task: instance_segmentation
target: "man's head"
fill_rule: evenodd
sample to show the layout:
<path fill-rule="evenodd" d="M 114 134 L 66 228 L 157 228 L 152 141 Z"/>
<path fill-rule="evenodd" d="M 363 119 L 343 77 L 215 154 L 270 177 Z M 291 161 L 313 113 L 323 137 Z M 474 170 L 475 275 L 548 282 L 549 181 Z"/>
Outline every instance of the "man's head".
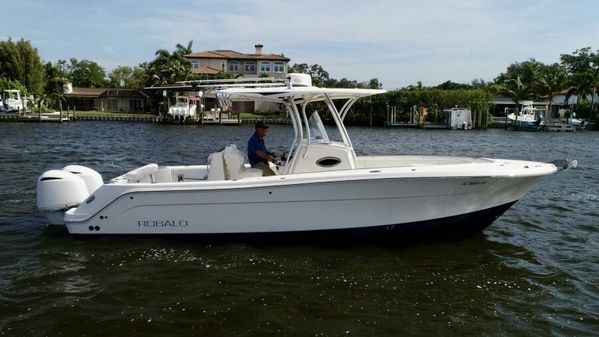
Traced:
<path fill-rule="evenodd" d="M 256 134 L 259 138 L 263 138 L 265 135 L 266 137 L 267 129 L 270 127 L 261 121 L 258 121 L 255 125 Z"/>

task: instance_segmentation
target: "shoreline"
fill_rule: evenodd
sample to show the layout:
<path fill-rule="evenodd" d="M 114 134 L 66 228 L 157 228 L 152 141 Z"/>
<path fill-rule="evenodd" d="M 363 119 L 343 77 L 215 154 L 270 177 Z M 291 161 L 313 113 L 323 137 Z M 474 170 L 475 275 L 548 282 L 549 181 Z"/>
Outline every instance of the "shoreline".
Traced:
<path fill-rule="evenodd" d="M 25 115 L 0 113 L 0 123 L 43 123 L 64 123 L 82 121 L 117 122 L 122 122 L 172 124 L 177 124 L 167 121 L 164 116 L 160 116 L 147 114 L 138 114 L 114 115 L 104 114 L 92 115 L 88 114 L 84 115 L 79 115 L 65 112 L 63 115 L 53 114 L 42 114 L 40 120 L 40 116 L 36 114 Z M 242 118 L 243 119 L 202 120 L 185 123 L 185 125 L 231 125 L 254 124 L 259 121 L 273 125 L 291 125 L 291 120 L 282 118 Z M 445 125 L 429 123 L 422 126 L 400 125 L 389 125 L 383 126 L 389 128 L 400 128 L 413 127 L 423 129 L 438 129 L 449 130 Z M 505 129 L 505 124 L 495 122 L 487 126 L 488 129 Z M 589 127 L 582 130 L 578 129 L 575 131 L 595 131 L 593 124 L 589 123 Z M 547 132 L 540 130 L 534 130 L 533 132 Z M 367 125 L 352 125 L 355 126 L 369 126 Z M 561 131 L 551 131 L 555 133 Z"/>
<path fill-rule="evenodd" d="M 163 123 L 164 124 L 174 124 L 167 121 L 165 117 L 156 115 L 140 114 L 139 116 L 131 115 L 114 115 L 114 116 L 102 114 L 103 115 L 74 115 L 66 113 L 63 116 L 43 114 L 40 116 L 36 114 L 27 115 L 9 114 L 0 114 L 0 122 L 51 122 L 58 123 L 84 121 L 105 121 L 128 122 Z M 191 125 L 229 125 L 252 124 L 261 121 L 270 124 L 279 124 L 290 125 L 291 121 L 287 119 L 277 118 L 249 118 L 243 119 L 204 120 L 191 122 L 184 124 Z"/>

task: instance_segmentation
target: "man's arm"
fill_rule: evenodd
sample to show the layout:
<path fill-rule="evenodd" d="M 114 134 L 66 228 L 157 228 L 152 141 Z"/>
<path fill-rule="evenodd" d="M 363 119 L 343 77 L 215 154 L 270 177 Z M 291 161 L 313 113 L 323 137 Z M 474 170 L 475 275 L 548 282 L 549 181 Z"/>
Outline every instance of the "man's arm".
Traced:
<path fill-rule="evenodd" d="M 275 160 L 275 155 L 272 153 L 266 151 L 258 150 L 254 153 L 260 158 L 267 161 L 274 162 Z"/>

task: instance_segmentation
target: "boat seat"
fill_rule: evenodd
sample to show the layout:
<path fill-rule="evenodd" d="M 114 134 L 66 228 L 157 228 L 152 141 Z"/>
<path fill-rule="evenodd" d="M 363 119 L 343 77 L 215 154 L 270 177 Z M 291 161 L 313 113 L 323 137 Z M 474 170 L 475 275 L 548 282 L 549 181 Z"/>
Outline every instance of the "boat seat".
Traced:
<path fill-rule="evenodd" d="M 152 183 L 168 183 L 172 182 L 172 171 L 170 167 L 161 167 L 155 172 L 150 173 L 150 179 Z"/>
<path fill-rule="evenodd" d="M 153 175 L 155 175 L 159 169 L 158 164 L 152 163 L 144 166 L 140 167 L 125 174 L 123 178 L 126 178 L 127 182 L 138 183 L 148 183 L 153 182 Z"/>
<path fill-rule="evenodd" d="M 243 178 L 258 177 L 263 176 L 263 172 L 261 169 L 257 169 L 245 166 L 245 162 L 246 158 L 244 154 L 237 149 L 235 145 L 228 145 L 223 152 L 223 157 L 225 165 L 226 178 L 230 180 L 238 180 Z"/>
<path fill-rule="evenodd" d="M 207 180 L 211 181 L 218 180 L 225 180 L 225 168 L 223 156 L 224 151 L 220 151 L 211 154 L 208 158 L 208 175 Z"/>

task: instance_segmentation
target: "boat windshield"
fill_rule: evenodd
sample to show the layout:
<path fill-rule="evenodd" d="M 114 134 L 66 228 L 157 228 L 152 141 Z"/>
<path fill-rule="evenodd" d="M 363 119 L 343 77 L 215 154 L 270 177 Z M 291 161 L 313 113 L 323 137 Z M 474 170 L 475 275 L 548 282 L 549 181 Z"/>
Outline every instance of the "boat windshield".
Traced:
<path fill-rule="evenodd" d="M 310 142 L 319 143 L 330 143 L 330 141 L 327 132 L 317 111 L 316 111 L 311 114 L 308 122 L 310 130 Z"/>

